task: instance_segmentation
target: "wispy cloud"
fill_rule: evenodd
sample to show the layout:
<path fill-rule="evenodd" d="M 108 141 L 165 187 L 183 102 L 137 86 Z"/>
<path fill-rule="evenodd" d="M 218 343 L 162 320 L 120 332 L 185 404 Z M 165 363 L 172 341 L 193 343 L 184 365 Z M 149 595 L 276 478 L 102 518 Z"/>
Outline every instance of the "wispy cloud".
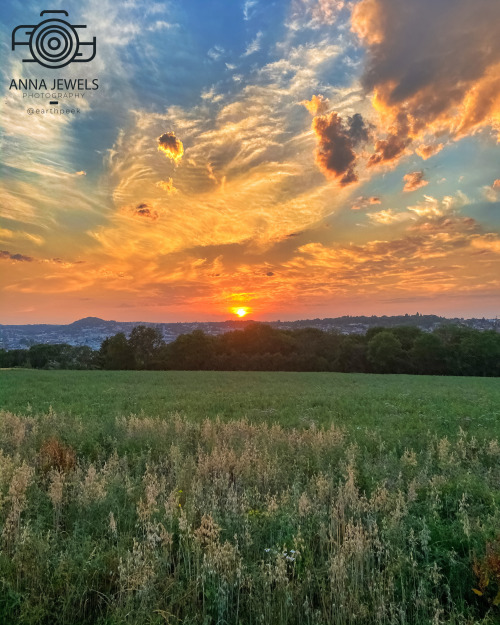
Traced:
<path fill-rule="evenodd" d="M 162 20 L 158 20 L 148 27 L 148 31 L 152 32 L 165 30 L 169 30 L 178 26 L 177 24 L 170 23 L 166 21 Z"/>
<path fill-rule="evenodd" d="M 259 31 L 255 37 L 248 45 L 244 54 L 244 56 L 248 56 L 255 53 L 259 51 L 261 47 L 263 36 L 263 32 Z"/>
<path fill-rule="evenodd" d="M 223 47 L 217 45 L 207 51 L 207 55 L 211 60 L 216 61 L 222 57 L 224 55 L 225 51 Z"/>
<path fill-rule="evenodd" d="M 352 210 L 359 210 L 368 208 L 372 206 L 381 204 L 381 198 L 376 196 L 371 196 L 367 197 L 363 196 L 359 196 L 354 202 L 351 207 Z"/>
<path fill-rule="evenodd" d="M 245 0 L 243 7 L 243 12 L 244 20 L 248 21 L 251 17 L 252 9 L 258 4 L 258 0 Z"/>

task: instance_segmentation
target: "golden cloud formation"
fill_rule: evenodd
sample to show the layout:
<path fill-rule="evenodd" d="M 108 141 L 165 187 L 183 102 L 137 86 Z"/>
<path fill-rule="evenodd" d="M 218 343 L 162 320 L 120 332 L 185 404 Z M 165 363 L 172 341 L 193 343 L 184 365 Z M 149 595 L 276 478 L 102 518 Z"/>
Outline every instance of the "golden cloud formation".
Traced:
<path fill-rule="evenodd" d="M 429 184 L 427 180 L 425 180 L 423 171 L 417 171 L 406 174 L 403 178 L 405 183 L 403 191 L 407 192 L 411 192 L 419 189 L 428 185 Z"/>
<path fill-rule="evenodd" d="M 178 189 L 174 186 L 172 177 L 165 181 L 164 180 L 156 182 L 155 185 L 156 187 L 161 189 L 165 191 L 169 194 L 177 193 Z"/>
<path fill-rule="evenodd" d="M 415 151 L 425 160 L 443 148 L 443 137 L 453 141 L 488 126 L 500 132 L 500 39 L 497 34 L 500 20 L 500 3 L 489 0 L 478 0 L 472 5 L 469 0 L 401 2 L 397 0 L 361 0 L 352 10 L 351 27 L 367 48 L 367 60 L 362 79 L 366 92 L 373 94 L 373 105 L 379 117 L 379 134 L 369 166 L 395 162 L 410 149 L 413 142 L 421 141 Z"/>
<path fill-rule="evenodd" d="M 329 100 L 320 94 L 318 95 L 313 95 L 310 101 L 306 100 L 301 101 L 300 104 L 304 106 L 313 116 L 326 114 L 329 106 Z"/>

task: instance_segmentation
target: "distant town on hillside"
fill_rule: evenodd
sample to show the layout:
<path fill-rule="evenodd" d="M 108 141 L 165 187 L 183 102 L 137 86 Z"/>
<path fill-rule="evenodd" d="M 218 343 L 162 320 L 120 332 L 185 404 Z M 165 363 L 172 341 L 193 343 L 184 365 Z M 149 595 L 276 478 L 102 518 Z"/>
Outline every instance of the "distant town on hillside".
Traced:
<path fill-rule="evenodd" d="M 249 319 L 218 322 L 189 322 L 167 323 L 107 321 L 96 317 L 87 317 L 66 325 L 37 324 L 29 325 L 0 325 L 0 348 L 9 350 L 26 348 L 36 344 L 59 344 L 64 343 L 74 346 L 87 346 L 98 350 L 104 339 L 123 331 L 127 337 L 135 326 L 141 325 L 160 328 L 165 342 L 169 343 L 175 340 L 179 335 L 201 330 L 209 335 L 215 336 L 230 331 L 242 329 L 255 321 Z M 326 331 L 334 331 L 344 334 L 365 334 L 367 330 L 373 327 L 384 327 L 389 328 L 404 325 L 416 326 L 425 331 L 432 331 L 444 324 L 460 325 L 479 330 L 495 330 L 500 332 L 500 323 L 497 319 L 475 318 L 468 319 L 460 318 L 446 318 L 433 315 L 416 315 L 384 316 L 345 316 L 334 318 L 262 322 L 281 330 L 311 327 Z"/>

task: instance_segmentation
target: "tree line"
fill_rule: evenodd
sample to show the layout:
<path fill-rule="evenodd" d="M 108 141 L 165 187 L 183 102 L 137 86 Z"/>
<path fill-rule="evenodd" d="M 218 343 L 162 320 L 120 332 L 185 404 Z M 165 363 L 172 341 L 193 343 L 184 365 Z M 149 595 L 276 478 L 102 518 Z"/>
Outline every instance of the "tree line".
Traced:
<path fill-rule="evenodd" d="M 213 336 L 198 330 L 178 336 L 172 343 L 165 343 L 161 331 L 155 327 L 136 326 L 128 338 L 123 332 L 105 339 L 98 350 L 83 346 L 38 344 L 26 349 L 0 350 L 0 367 L 28 367 L 42 369 L 168 370 L 246 370 L 269 371 L 324 371 L 374 373 L 395 373 L 494 377 L 500 375 L 500 334 L 494 331 L 480 331 L 457 325 L 444 325 L 431 332 L 425 332 L 417 327 L 371 328 L 363 335 L 345 335 L 331 331 L 327 332 L 314 328 L 287 330 L 276 329 L 267 324 L 253 323 L 244 329 Z"/>

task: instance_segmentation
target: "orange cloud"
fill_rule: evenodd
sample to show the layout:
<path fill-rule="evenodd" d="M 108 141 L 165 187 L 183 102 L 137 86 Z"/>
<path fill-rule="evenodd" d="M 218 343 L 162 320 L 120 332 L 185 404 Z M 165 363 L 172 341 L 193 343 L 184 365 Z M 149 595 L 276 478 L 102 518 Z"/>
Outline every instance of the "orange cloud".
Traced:
<path fill-rule="evenodd" d="M 380 9 L 378 5 L 378 0 L 363 0 L 355 6 L 352 13 L 352 30 L 370 46 L 378 45 L 383 42 L 385 33 L 382 21 L 382 17 Z"/>
<path fill-rule="evenodd" d="M 417 147 L 415 151 L 424 161 L 428 159 L 442 150 L 444 146 L 442 142 L 438 144 L 431 144 L 427 145 L 423 144 Z"/>
<path fill-rule="evenodd" d="M 411 192 L 419 189 L 428 185 L 429 184 L 427 180 L 425 180 L 423 171 L 414 171 L 416 172 L 411 172 L 405 175 L 402 179 L 405 181 L 404 190 L 406 192 Z"/>
<path fill-rule="evenodd" d="M 358 245 L 328 247 L 320 243 L 307 244 L 298 249 L 296 257 L 283 265 L 283 280 L 295 289 L 304 288 L 304 275 L 308 275 L 307 294 L 310 302 L 315 296 L 319 301 L 330 295 L 338 302 L 340 297 L 345 297 L 351 304 L 358 297 L 365 295 L 394 298 L 400 292 L 421 298 L 433 294 L 456 293 L 456 289 L 482 291 L 490 294 L 498 288 L 498 281 L 492 281 L 496 268 L 492 267 L 487 276 L 483 274 L 483 283 L 478 283 L 477 276 L 469 270 L 474 262 L 481 263 L 481 258 L 475 250 L 481 249 L 481 254 L 497 251 L 493 237 L 483 237 L 467 232 L 445 232 L 433 232 L 414 234 L 390 241 L 371 241 Z M 464 254 L 468 254 L 471 262 L 466 267 L 461 264 Z"/>
<path fill-rule="evenodd" d="M 301 101 L 300 104 L 304 106 L 313 116 L 325 114 L 328 109 L 329 105 L 329 100 L 321 95 L 313 95 L 310 101 L 306 100 Z"/>
<path fill-rule="evenodd" d="M 369 167 L 383 163 L 393 163 L 399 159 L 404 153 L 406 149 L 411 142 L 409 138 L 404 136 L 404 131 L 389 135 L 387 139 L 378 139 L 375 144 L 374 153 L 369 157 L 368 164 Z"/>
<path fill-rule="evenodd" d="M 176 193 L 179 191 L 174 186 L 172 177 L 171 179 L 170 177 L 167 181 L 160 181 L 156 182 L 155 186 L 165 191 L 170 194 Z"/>
<path fill-rule="evenodd" d="M 488 233 L 488 234 L 476 237 L 472 239 L 471 243 L 472 247 L 482 251 L 492 252 L 496 254 L 500 254 L 500 238 L 498 234 L 492 233 Z"/>
<path fill-rule="evenodd" d="M 412 219 L 411 215 L 406 212 L 396 212 L 391 209 L 387 209 L 374 213 L 368 214 L 368 218 L 373 222 L 378 223 L 385 225 L 402 222 Z"/>
<path fill-rule="evenodd" d="M 442 137 L 452 140 L 471 134 L 483 127 L 490 126 L 496 130 L 500 130 L 500 39 L 497 34 L 500 20 L 500 3 L 489 0 L 477 0 L 472 11 L 470 0 L 401 2 L 396 0 L 361 0 L 352 10 L 351 27 L 367 47 L 367 60 L 362 80 L 365 90 L 373 95 L 373 104 L 379 116 L 379 137 L 375 145 L 375 154 L 368 160 L 370 166 L 399 160 L 415 140 L 422 142 L 415 151 L 424 158 L 429 158 L 443 147 Z"/>
<path fill-rule="evenodd" d="M 494 185 L 492 185 L 494 189 L 500 189 L 500 179 L 496 179 L 493 184 Z"/>
<path fill-rule="evenodd" d="M 162 151 L 168 158 L 172 159 L 176 163 L 183 157 L 184 151 L 183 143 L 177 138 L 173 132 L 169 132 L 161 135 L 158 139 L 158 150 Z"/>

